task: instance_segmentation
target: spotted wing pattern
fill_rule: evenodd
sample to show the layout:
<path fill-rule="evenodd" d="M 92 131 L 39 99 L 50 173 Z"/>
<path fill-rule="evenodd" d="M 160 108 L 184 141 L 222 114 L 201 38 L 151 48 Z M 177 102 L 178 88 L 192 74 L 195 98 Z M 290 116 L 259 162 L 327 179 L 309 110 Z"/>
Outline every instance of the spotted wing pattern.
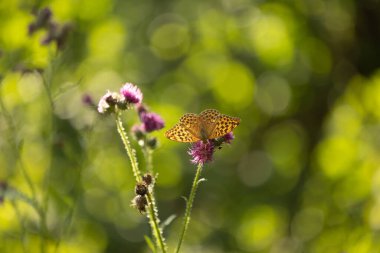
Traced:
<path fill-rule="evenodd" d="M 203 132 L 206 138 L 206 139 L 210 139 L 209 136 L 211 136 L 212 133 L 216 126 L 216 124 L 218 120 L 221 115 L 217 110 L 213 109 L 207 109 L 203 111 L 199 114 L 199 115 L 201 123 L 201 126 L 203 130 L 201 133 Z"/>
<path fill-rule="evenodd" d="M 236 127 L 238 126 L 240 122 L 240 118 L 227 116 L 228 115 L 220 115 L 220 116 L 217 120 L 214 128 L 212 132 L 208 137 L 210 139 L 212 139 L 220 137 L 225 135 L 230 132 Z"/>
<path fill-rule="evenodd" d="M 182 142 L 195 142 L 200 140 L 200 126 L 201 128 L 200 121 L 198 115 L 191 113 L 187 113 L 180 118 L 180 122 L 166 132 L 165 135 L 168 138 L 175 141 Z"/>
<path fill-rule="evenodd" d="M 173 127 L 167 131 L 166 130 L 165 136 L 169 139 L 174 141 L 183 142 L 196 142 L 200 140 L 200 139 L 195 136 L 188 131 L 180 122 Z"/>
<path fill-rule="evenodd" d="M 213 109 L 208 109 L 203 111 L 198 115 L 191 113 L 186 114 L 180 118 L 180 122 L 166 132 L 165 135 L 168 139 L 180 142 L 196 142 L 200 140 L 204 141 L 208 139 L 212 139 L 220 137 L 232 131 L 235 127 L 239 125 L 240 119 L 236 117 L 231 117 L 226 115 L 220 114 L 217 110 Z"/>

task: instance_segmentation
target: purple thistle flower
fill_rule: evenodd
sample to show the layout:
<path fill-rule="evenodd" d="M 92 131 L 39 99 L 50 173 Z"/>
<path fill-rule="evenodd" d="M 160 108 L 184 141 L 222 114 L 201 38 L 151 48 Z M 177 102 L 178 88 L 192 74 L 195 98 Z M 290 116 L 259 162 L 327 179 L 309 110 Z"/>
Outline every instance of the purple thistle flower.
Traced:
<path fill-rule="evenodd" d="M 231 143 L 234 138 L 233 132 L 230 132 L 228 133 L 222 137 L 225 143 L 231 144 Z"/>
<path fill-rule="evenodd" d="M 120 93 L 124 96 L 127 103 L 136 104 L 141 103 L 142 99 L 143 99 L 143 95 L 141 91 L 138 87 L 131 83 L 127 83 L 120 89 Z"/>
<path fill-rule="evenodd" d="M 216 147 L 220 149 L 221 149 L 223 144 L 228 143 L 226 144 L 231 144 L 231 143 L 234 138 L 233 132 L 230 132 L 225 135 L 221 137 L 215 138 L 217 139 L 212 139 L 211 141 L 214 145 Z"/>
<path fill-rule="evenodd" d="M 148 131 L 148 133 L 153 131 L 162 129 L 164 126 L 164 122 L 163 120 L 158 114 L 149 112 L 149 113 L 144 112 L 146 113 L 141 113 L 141 120 L 143 123 L 144 128 L 147 133 Z"/>
<path fill-rule="evenodd" d="M 188 153 L 192 158 L 191 162 L 195 164 L 204 164 L 212 161 L 213 155 L 215 148 L 214 144 L 212 142 L 208 141 L 204 143 L 203 141 L 199 141 L 195 143 L 194 143 L 189 150 Z"/>

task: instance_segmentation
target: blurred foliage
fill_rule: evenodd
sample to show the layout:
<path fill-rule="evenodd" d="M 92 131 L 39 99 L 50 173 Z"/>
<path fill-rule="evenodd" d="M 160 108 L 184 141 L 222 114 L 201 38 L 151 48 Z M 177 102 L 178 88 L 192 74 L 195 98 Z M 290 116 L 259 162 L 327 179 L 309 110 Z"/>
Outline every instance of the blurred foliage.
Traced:
<path fill-rule="evenodd" d="M 0 252 L 40 252 L 42 243 L 48 252 L 150 252 L 144 241 L 144 234 L 150 234 L 146 219 L 130 207 L 134 184 L 132 174 L 112 117 L 100 117 L 94 109 L 82 103 L 82 95 L 91 95 L 95 101 L 108 90 L 118 90 L 125 81 L 136 83 L 144 91 L 144 101 L 154 111 L 162 115 L 168 127 L 172 126 L 184 112 L 201 112 L 204 108 L 215 108 L 228 115 L 241 117 L 242 123 L 236 130 L 233 144 L 218 151 L 214 162 L 206 166 L 203 175 L 208 181 L 201 184 L 195 203 L 192 221 L 185 241 L 184 252 L 321 252 L 371 253 L 379 250 L 380 210 L 380 109 L 380 12 L 378 0 L 255 1 L 241 0 L 208 1 L 40 0 L 5 0 L 0 3 L 0 181 L 39 201 L 46 212 L 46 231 L 49 235 L 44 239 L 36 232 L 40 222 L 37 211 L 25 202 L 6 199 L 0 206 Z M 159 132 L 160 147 L 154 154 L 154 167 L 159 174 L 156 191 L 162 221 L 173 214 L 183 216 L 185 204 L 181 197 L 188 194 L 195 169 L 186 153 L 188 145 L 169 141 Z M 65 45 L 59 49 L 56 43 L 40 44 L 47 36 L 45 29 L 28 36 L 28 27 L 35 19 L 34 12 L 48 6 L 56 24 L 69 24 L 70 30 Z M 175 245 L 182 220 L 178 218 L 165 231 L 170 246 Z M 137 119 L 136 115 L 129 111 L 124 118 L 129 128 Z M 33 187 L 25 180 L 24 172 L 30 175 Z M 142 153 L 137 154 L 144 165 Z"/>

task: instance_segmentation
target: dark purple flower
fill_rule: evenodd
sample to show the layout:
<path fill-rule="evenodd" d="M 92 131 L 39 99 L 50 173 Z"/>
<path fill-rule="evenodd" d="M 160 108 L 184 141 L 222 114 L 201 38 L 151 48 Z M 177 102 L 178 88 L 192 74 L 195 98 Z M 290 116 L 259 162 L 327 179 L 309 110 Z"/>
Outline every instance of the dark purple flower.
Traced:
<path fill-rule="evenodd" d="M 234 138 L 233 132 L 230 132 L 228 133 L 221 138 L 223 138 L 225 143 L 231 144 L 231 143 Z"/>
<path fill-rule="evenodd" d="M 164 127 L 164 122 L 163 120 L 158 114 L 149 112 L 151 113 L 142 113 L 141 116 L 141 120 L 143 123 L 143 124 L 145 131 L 149 133 L 150 132 L 161 129 Z"/>
<path fill-rule="evenodd" d="M 142 119 L 142 115 L 148 112 L 147 108 L 142 104 L 141 103 L 137 105 L 136 108 L 138 114 L 140 118 L 141 121 Z"/>
<path fill-rule="evenodd" d="M 195 164 L 204 164 L 212 161 L 213 155 L 215 148 L 215 147 L 213 143 L 214 142 L 208 141 L 204 143 L 203 141 L 198 141 L 192 145 L 188 152 L 188 154 L 192 156 L 192 158 L 191 162 Z"/>
<path fill-rule="evenodd" d="M 95 106 L 95 104 L 91 95 L 87 94 L 83 94 L 82 99 L 83 104 L 84 104 L 91 107 Z"/>
<path fill-rule="evenodd" d="M 36 21 L 30 24 L 28 28 L 28 32 L 30 36 L 31 35 L 36 31 L 39 29 L 47 27 L 51 19 L 52 15 L 52 13 L 50 9 L 48 8 L 44 8 L 39 11 L 36 17 Z"/>
<path fill-rule="evenodd" d="M 127 103 L 136 104 L 141 103 L 142 99 L 143 99 L 143 95 L 141 91 L 138 87 L 131 83 L 127 83 L 120 89 L 120 93 L 124 96 Z"/>

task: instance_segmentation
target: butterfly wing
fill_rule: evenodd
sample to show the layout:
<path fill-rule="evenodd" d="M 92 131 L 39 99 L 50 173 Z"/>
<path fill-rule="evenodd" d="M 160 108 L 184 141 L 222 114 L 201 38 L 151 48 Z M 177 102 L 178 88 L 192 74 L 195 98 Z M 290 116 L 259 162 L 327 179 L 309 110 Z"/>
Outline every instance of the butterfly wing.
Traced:
<path fill-rule="evenodd" d="M 220 114 L 217 110 L 213 109 L 208 109 L 203 111 L 198 115 L 192 113 L 188 113 L 184 115 L 180 118 L 180 122 L 166 132 L 165 135 L 168 139 L 180 142 L 196 142 L 200 140 L 214 139 L 223 136 L 228 133 L 232 131 L 235 127 L 239 125 L 240 119 L 236 117 L 231 117 L 226 115 Z"/>
<path fill-rule="evenodd" d="M 201 139 L 211 139 L 210 137 L 216 126 L 216 124 L 218 120 L 221 115 L 217 110 L 213 109 L 206 109 L 199 114 L 199 116 L 201 123 L 201 134 L 203 138 Z"/>
<path fill-rule="evenodd" d="M 194 136 L 199 139 L 201 139 L 201 121 L 199 116 L 193 113 L 187 113 L 180 118 L 180 124 L 189 132 Z"/>
<path fill-rule="evenodd" d="M 183 142 L 195 142 L 201 140 L 195 136 L 188 131 L 180 122 L 173 127 L 167 131 L 165 132 L 165 136 L 169 139 L 174 141 Z"/>
<path fill-rule="evenodd" d="M 168 138 L 175 141 L 182 142 L 195 142 L 200 140 L 200 122 L 199 117 L 195 114 L 191 113 L 187 113 L 180 118 L 180 122 L 166 132 L 165 135 Z"/>
<path fill-rule="evenodd" d="M 230 132 L 236 127 L 240 124 L 240 118 L 227 116 L 227 115 L 220 114 L 218 118 L 216 120 L 215 125 L 210 134 L 208 138 L 211 139 L 217 138 L 225 135 Z"/>

